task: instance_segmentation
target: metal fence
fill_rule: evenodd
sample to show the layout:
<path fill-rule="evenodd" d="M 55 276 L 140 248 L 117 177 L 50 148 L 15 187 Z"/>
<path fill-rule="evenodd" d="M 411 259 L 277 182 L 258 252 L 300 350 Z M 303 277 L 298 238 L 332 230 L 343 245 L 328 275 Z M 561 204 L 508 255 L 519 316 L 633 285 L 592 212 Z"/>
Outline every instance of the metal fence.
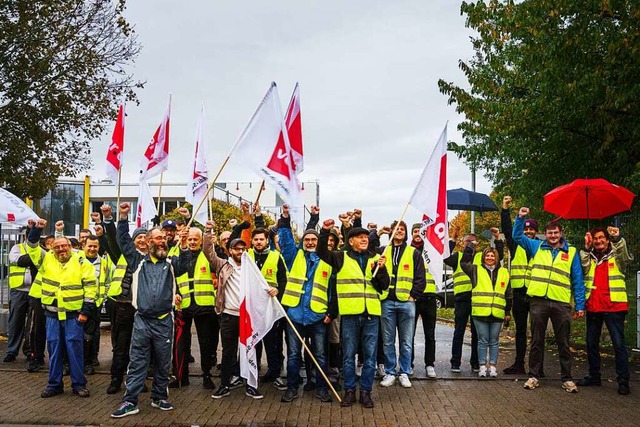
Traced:
<path fill-rule="evenodd" d="M 24 239 L 24 233 L 20 233 L 20 229 L 14 228 L 8 228 L 0 223 L 0 333 L 6 334 L 7 330 L 8 316 L 9 294 L 8 276 L 9 268 L 9 261 L 8 256 L 11 249 L 14 245 L 23 241 Z"/>

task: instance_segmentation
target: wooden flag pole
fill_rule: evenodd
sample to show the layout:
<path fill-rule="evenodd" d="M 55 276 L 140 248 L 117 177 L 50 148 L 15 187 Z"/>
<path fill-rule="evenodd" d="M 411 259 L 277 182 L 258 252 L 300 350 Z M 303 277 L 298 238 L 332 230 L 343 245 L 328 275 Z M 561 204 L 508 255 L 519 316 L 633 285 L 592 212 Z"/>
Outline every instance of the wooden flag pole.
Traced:
<path fill-rule="evenodd" d="M 192 213 L 192 215 L 189 221 L 186 226 L 190 227 L 196 215 L 199 211 L 204 203 L 208 198 L 208 196 L 213 187 L 215 183 L 219 177 L 230 158 L 230 156 L 227 156 L 216 175 L 213 180 L 209 184 L 206 192 L 204 196 L 201 200 L 198 205 Z"/>
<path fill-rule="evenodd" d="M 163 173 L 161 173 L 160 176 L 159 188 L 157 206 L 157 211 L 158 217 L 160 214 L 160 208 L 161 198 L 161 194 L 163 179 Z"/>
<path fill-rule="evenodd" d="M 265 180 L 263 180 L 260 186 L 260 188 L 255 202 L 254 205 L 258 204 L 262 193 L 265 185 Z"/>
<path fill-rule="evenodd" d="M 392 241 L 393 237 L 397 231 L 401 221 L 402 221 L 406 213 L 409 206 L 409 203 L 407 203 L 404 208 L 399 219 L 397 221 L 396 225 L 392 231 L 389 238 L 390 242 Z M 376 267 L 371 277 L 375 277 L 379 269 L 379 265 L 376 265 Z"/>
<path fill-rule="evenodd" d="M 118 170 L 118 174 L 117 193 L 116 208 L 117 210 L 120 204 L 120 197 L 121 179 L 121 175 L 122 165 L 120 165 L 120 169 Z"/>

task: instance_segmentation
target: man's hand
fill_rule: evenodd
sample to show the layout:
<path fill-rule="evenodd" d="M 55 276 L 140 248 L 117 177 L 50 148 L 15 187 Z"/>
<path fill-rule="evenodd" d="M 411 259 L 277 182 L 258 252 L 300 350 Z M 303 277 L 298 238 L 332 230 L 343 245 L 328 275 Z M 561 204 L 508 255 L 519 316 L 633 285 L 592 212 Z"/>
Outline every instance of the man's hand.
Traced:
<path fill-rule="evenodd" d="M 519 209 L 518 216 L 522 218 L 523 217 L 527 216 L 529 214 L 530 210 L 528 207 L 522 207 Z"/>
<path fill-rule="evenodd" d="M 278 289 L 274 287 L 270 287 L 267 291 L 268 294 L 272 297 L 276 297 L 278 294 Z"/>
<path fill-rule="evenodd" d="M 512 201 L 512 197 L 507 195 L 503 197 L 502 208 L 505 209 L 509 209 L 511 206 Z"/>
<path fill-rule="evenodd" d="M 98 224 L 94 226 L 95 235 L 98 237 L 100 237 L 104 235 L 104 230 L 102 226 Z"/>
<path fill-rule="evenodd" d="M 493 236 L 495 240 L 499 240 L 500 236 L 500 232 L 498 228 L 496 227 L 492 227 L 491 226 L 490 231 Z"/>
<path fill-rule="evenodd" d="M 184 227 L 179 233 L 179 237 L 181 249 L 187 246 L 187 240 L 189 233 L 189 231 L 190 227 Z"/>
<path fill-rule="evenodd" d="M 44 229 L 46 227 L 47 221 L 43 219 L 38 219 L 35 224 L 36 228 L 40 229 Z"/>
<path fill-rule="evenodd" d="M 212 220 L 207 220 L 205 224 L 205 231 L 208 232 L 212 232 L 212 231 L 215 227 L 215 222 Z"/>
<path fill-rule="evenodd" d="M 131 209 L 130 203 L 124 202 L 122 203 L 121 203 L 119 207 L 119 211 L 120 219 L 124 220 L 128 220 L 128 215 Z"/>
<path fill-rule="evenodd" d="M 362 211 L 359 209 L 354 209 L 353 214 L 352 212 L 352 217 L 355 219 L 361 219 L 362 217 Z"/>
<path fill-rule="evenodd" d="M 319 215 L 320 210 L 318 206 L 314 205 L 311 205 L 310 210 L 310 211 L 312 215 Z"/>
<path fill-rule="evenodd" d="M 36 220 L 34 219 L 28 219 L 27 224 L 27 228 L 29 228 L 30 229 L 35 227 L 36 225 Z"/>
<path fill-rule="evenodd" d="M 64 231 L 64 221 L 62 220 L 57 220 L 55 224 L 55 231 L 59 233 L 63 233 Z"/>
<path fill-rule="evenodd" d="M 84 314 L 79 314 L 78 317 L 78 322 L 80 323 L 84 323 L 88 321 L 88 316 Z"/>
<path fill-rule="evenodd" d="M 336 222 L 332 219 L 326 219 L 322 224 L 322 228 L 326 230 L 330 230 L 334 227 L 335 223 Z"/>
<path fill-rule="evenodd" d="M 248 214 L 250 210 L 250 206 L 248 202 L 244 201 L 242 202 L 241 203 L 241 209 L 244 215 L 244 213 L 246 213 Z"/>
<path fill-rule="evenodd" d="M 607 226 L 607 231 L 610 237 L 610 238 L 617 239 L 619 238 L 620 234 L 619 228 L 617 227 L 609 226 L 608 228 Z"/>
<path fill-rule="evenodd" d="M 110 205 L 104 204 L 100 207 L 100 208 L 103 218 L 107 220 L 111 220 L 112 218 L 112 209 Z"/>
<path fill-rule="evenodd" d="M 231 227 L 235 227 L 238 223 L 237 219 L 234 218 L 229 220 L 229 224 Z"/>
<path fill-rule="evenodd" d="M 282 207 L 282 217 L 284 218 L 288 218 L 290 214 L 289 213 L 289 208 L 287 204 L 284 204 Z"/>
<path fill-rule="evenodd" d="M 94 223 L 98 223 L 101 222 L 101 217 L 99 212 L 93 212 L 89 214 L 91 219 Z"/>
<path fill-rule="evenodd" d="M 182 299 L 181 295 L 177 294 L 175 294 L 174 297 L 174 304 L 179 310 L 181 303 Z"/>
<path fill-rule="evenodd" d="M 585 248 L 590 249 L 592 245 L 593 241 L 593 240 L 592 236 L 590 232 L 586 232 L 588 233 L 585 233 L 584 242 L 585 240 L 584 246 L 585 244 Z"/>
<path fill-rule="evenodd" d="M 330 324 L 332 320 L 328 315 L 325 315 L 325 319 L 324 317 L 323 322 L 325 324 Z"/>
<path fill-rule="evenodd" d="M 178 214 L 180 214 L 185 220 L 189 220 L 191 216 L 191 215 L 188 209 L 184 207 L 181 207 L 177 209 Z"/>
<path fill-rule="evenodd" d="M 376 228 L 378 227 L 376 223 L 369 222 L 367 225 L 367 229 L 372 230 L 378 229 Z"/>
<path fill-rule="evenodd" d="M 259 202 L 255 202 L 253 205 L 253 216 L 255 217 L 262 216 L 261 208 Z M 284 212 L 284 208 L 286 205 L 283 206 L 283 210 Z"/>
<path fill-rule="evenodd" d="M 390 226 L 384 226 L 377 231 L 378 236 L 381 236 L 385 234 L 389 234 L 390 235 L 392 231 Z"/>
<path fill-rule="evenodd" d="M 584 317 L 585 312 L 583 311 L 585 310 L 580 310 L 576 311 L 576 312 L 574 316 L 574 318 L 580 318 Z"/>
<path fill-rule="evenodd" d="M 351 225 L 350 221 L 350 217 L 349 213 L 343 213 L 338 215 L 338 218 L 345 227 L 350 227 Z"/>
<path fill-rule="evenodd" d="M 386 261 L 386 257 L 384 255 L 380 257 L 377 262 L 379 268 L 383 268 L 385 265 Z"/>

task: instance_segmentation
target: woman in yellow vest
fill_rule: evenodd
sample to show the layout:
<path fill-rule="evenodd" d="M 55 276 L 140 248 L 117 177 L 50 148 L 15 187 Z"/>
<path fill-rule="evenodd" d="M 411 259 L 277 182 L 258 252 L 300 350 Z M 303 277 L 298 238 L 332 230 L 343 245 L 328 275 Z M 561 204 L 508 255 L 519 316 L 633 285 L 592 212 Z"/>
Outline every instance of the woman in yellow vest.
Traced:
<path fill-rule="evenodd" d="M 461 266 L 472 282 L 472 316 L 478 336 L 478 348 L 479 362 L 485 364 L 480 366 L 479 377 L 497 377 L 497 368 L 499 335 L 503 322 L 509 323 L 512 300 L 512 293 L 509 282 L 509 272 L 500 266 L 498 250 L 490 247 L 483 250 L 482 255 L 482 262 L 480 266 L 473 264 L 473 243 L 470 243 L 464 252 L 462 259 Z"/>

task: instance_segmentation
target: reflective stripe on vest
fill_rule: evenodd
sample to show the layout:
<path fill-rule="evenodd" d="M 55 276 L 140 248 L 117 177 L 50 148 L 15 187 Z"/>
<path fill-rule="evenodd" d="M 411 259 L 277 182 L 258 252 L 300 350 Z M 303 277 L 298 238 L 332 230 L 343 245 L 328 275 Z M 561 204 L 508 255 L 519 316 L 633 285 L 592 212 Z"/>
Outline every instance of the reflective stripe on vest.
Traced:
<path fill-rule="evenodd" d="M 116 297 L 122 294 L 122 281 L 125 276 L 127 267 L 127 263 L 124 255 L 121 255 L 117 262 L 111 283 L 107 292 L 107 296 L 111 298 Z"/>
<path fill-rule="evenodd" d="M 361 314 L 366 312 L 372 315 L 381 316 L 381 306 L 379 295 L 375 289 L 371 284 L 372 276 L 372 270 L 380 256 L 376 254 L 368 259 L 364 275 L 358 262 L 345 253 L 343 267 L 337 272 L 337 291 L 339 314 L 344 315 L 350 315 Z"/>
<path fill-rule="evenodd" d="M 437 290 L 436 284 L 435 280 L 433 276 L 430 272 L 428 264 L 425 263 L 425 268 L 426 284 L 424 292 L 424 294 L 436 294 Z"/>
<path fill-rule="evenodd" d="M 608 282 L 611 302 L 628 302 L 626 287 L 625 277 L 619 268 L 614 258 L 611 258 L 606 261 L 607 263 Z M 595 260 L 591 259 L 590 269 L 587 276 L 584 277 L 586 292 L 585 296 L 588 301 L 592 290 L 596 288 L 593 283 L 595 275 L 596 265 Z"/>
<path fill-rule="evenodd" d="M 41 275 L 42 274 L 38 273 L 33 281 L 33 282 L 28 295 L 33 298 L 40 299 L 42 298 L 42 284 Z"/>
<path fill-rule="evenodd" d="M 188 308 L 191 304 L 191 294 L 193 294 L 197 305 L 203 307 L 211 307 L 215 306 L 215 292 L 211 272 L 210 265 L 202 251 L 198 255 L 194 269 L 193 278 L 190 279 L 187 272 L 176 278 L 179 292 L 182 298 L 180 309 Z M 191 290 L 188 283 L 193 282 L 193 289 Z"/>
<path fill-rule="evenodd" d="M 408 301 L 413 284 L 414 274 L 413 252 L 416 250 L 412 247 L 406 246 L 398 264 L 396 280 L 395 285 L 393 285 L 393 268 L 391 260 L 392 258 L 392 248 L 389 244 L 384 251 L 385 258 L 390 261 L 385 264 L 385 266 L 391 279 L 390 287 L 395 286 L 396 297 L 398 301 L 404 302 Z M 388 296 L 390 290 L 384 290 L 380 297 L 380 300 L 385 300 Z"/>
<path fill-rule="evenodd" d="M 527 260 L 527 256 L 526 252 L 519 244 L 516 248 L 510 267 L 510 275 L 511 287 L 515 289 L 525 287 L 527 286 L 527 281 L 529 278 L 529 264 Z"/>
<path fill-rule="evenodd" d="M 505 294 L 509 281 L 509 274 L 505 268 L 499 268 L 497 278 L 494 286 L 490 276 L 486 269 L 481 266 L 477 266 L 477 283 L 472 292 L 472 315 L 485 317 L 491 315 L 502 320 L 505 316 L 506 303 Z"/>
<path fill-rule="evenodd" d="M 111 269 L 112 263 L 108 255 L 102 256 L 104 257 L 99 257 L 100 261 L 100 273 L 97 278 L 98 282 L 98 290 L 96 298 L 96 306 L 100 307 L 107 295 L 108 290 L 110 283 L 111 277 Z"/>
<path fill-rule="evenodd" d="M 270 250 L 264 263 L 261 269 L 261 273 L 269 285 L 273 287 L 278 287 L 277 278 L 278 266 L 278 262 L 280 257 L 280 253 L 274 250 Z M 253 249 L 249 249 L 248 254 L 255 263 L 255 253 Z"/>
<path fill-rule="evenodd" d="M 11 262 L 9 265 L 9 285 L 10 289 L 19 288 L 23 286 L 27 269 L 26 267 L 21 267 L 16 264 L 18 263 Z M 17 246 L 19 246 L 20 254 L 21 256 L 27 254 L 26 243 L 22 243 Z M 25 286 L 25 291 L 27 288 Z"/>
<path fill-rule="evenodd" d="M 559 251 L 554 259 L 553 259 L 551 250 L 539 248 L 531 263 L 531 276 L 528 283 L 527 295 L 541 297 L 546 297 L 552 300 L 570 304 L 571 294 L 571 266 L 576 253 L 576 247 L 570 246 L 568 252 Z"/>
<path fill-rule="evenodd" d="M 458 253 L 458 259 L 457 266 L 453 273 L 454 295 L 464 292 L 470 292 L 472 289 L 472 285 L 471 280 L 467 274 L 462 270 L 461 265 L 462 253 Z M 474 256 L 473 260 L 473 264 L 480 266 L 481 265 L 482 253 L 478 251 Z"/>
<path fill-rule="evenodd" d="M 308 280 L 307 276 L 307 267 L 306 258 L 303 250 L 298 250 L 297 254 L 288 277 L 287 284 L 281 302 L 282 306 L 297 307 L 300 303 L 301 297 L 304 292 L 304 283 Z M 325 314 L 328 306 L 328 286 L 331 275 L 332 269 L 328 264 L 320 260 L 314 274 L 311 295 L 310 308 L 313 312 Z"/>

